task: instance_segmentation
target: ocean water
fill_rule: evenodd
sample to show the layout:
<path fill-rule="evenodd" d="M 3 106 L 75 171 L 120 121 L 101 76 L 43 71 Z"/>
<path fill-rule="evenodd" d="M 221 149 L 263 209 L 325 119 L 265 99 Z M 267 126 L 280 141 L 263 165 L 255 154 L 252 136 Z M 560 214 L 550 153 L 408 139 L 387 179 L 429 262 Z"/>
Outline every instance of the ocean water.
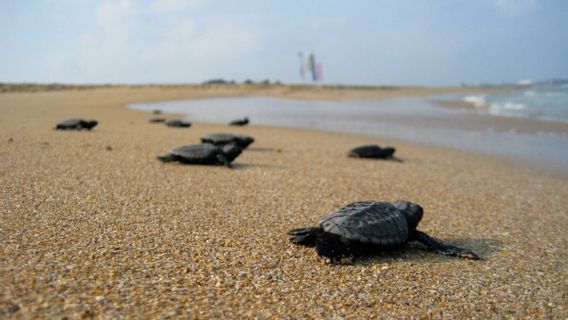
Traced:
<path fill-rule="evenodd" d="M 481 112 L 487 112 L 492 115 L 538 119 L 548 121 L 555 121 L 568 122 L 568 81 L 552 81 L 548 82 L 542 82 L 520 87 L 512 92 L 495 94 L 485 94 L 467 95 L 462 97 L 463 101 L 471 103 Z"/>
<path fill-rule="evenodd" d="M 232 120 L 248 116 L 251 120 L 251 125 L 266 125 L 304 128 L 361 134 L 381 138 L 387 138 L 425 144 L 438 145 L 490 154 L 508 156 L 512 161 L 527 160 L 544 167 L 559 169 L 568 173 L 568 133 L 562 131 L 538 130 L 534 132 L 528 132 L 519 128 L 501 128 L 492 121 L 493 116 L 486 112 L 481 114 L 464 109 L 439 107 L 432 98 L 414 97 L 405 97 L 388 99 L 327 101 L 285 99 L 265 97 L 224 97 L 152 103 L 138 103 L 127 106 L 134 109 L 150 111 L 157 109 L 167 112 L 185 114 L 185 118 L 193 122 L 227 123 Z"/>

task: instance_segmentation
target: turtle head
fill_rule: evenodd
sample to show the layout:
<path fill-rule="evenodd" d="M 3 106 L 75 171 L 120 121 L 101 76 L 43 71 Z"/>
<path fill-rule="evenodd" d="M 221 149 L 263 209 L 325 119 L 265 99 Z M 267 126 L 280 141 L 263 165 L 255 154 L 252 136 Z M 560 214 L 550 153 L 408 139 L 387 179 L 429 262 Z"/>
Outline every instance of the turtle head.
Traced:
<path fill-rule="evenodd" d="M 421 220 L 423 216 L 423 208 L 419 205 L 415 203 L 407 201 L 401 200 L 396 201 L 392 204 L 402 212 L 406 219 L 408 226 L 411 230 L 415 230 L 417 226 Z"/>
<path fill-rule="evenodd" d="M 238 156 L 239 156 L 242 151 L 241 147 L 239 147 L 237 143 L 233 142 L 222 147 L 222 151 L 225 156 L 229 162 L 231 162 Z"/>
<path fill-rule="evenodd" d="M 238 136 L 237 139 L 238 144 L 243 148 L 245 148 L 247 147 L 254 142 L 254 138 L 249 136 Z"/>
<path fill-rule="evenodd" d="M 394 153 L 395 153 L 396 149 L 393 147 L 386 147 L 381 149 L 384 154 L 385 158 L 392 158 Z"/>
<path fill-rule="evenodd" d="M 95 127 L 98 123 L 98 121 L 94 120 L 81 120 L 81 125 L 82 127 L 87 129 L 90 130 Z"/>

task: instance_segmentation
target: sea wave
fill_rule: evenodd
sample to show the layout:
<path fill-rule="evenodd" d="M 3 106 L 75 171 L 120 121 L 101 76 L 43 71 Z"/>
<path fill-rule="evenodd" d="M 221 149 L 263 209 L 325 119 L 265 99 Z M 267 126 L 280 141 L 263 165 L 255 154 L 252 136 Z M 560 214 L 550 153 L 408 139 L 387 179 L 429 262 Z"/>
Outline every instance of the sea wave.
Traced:
<path fill-rule="evenodd" d="M 522 103 L 508 102 L 506 102 L 503 106 L 504 109 L 507 110 L 517 111 L 525 109 L 526 107 L 527 106 Z"/>
<path fill-rule="evenodd" d="M 535 83 L 532 87 L 503 93 L 485 94 L 485 101 L 489 106 L 486 110 L 491 114 L 495 115 L 536 119 L 543 120 L 568 122 L 568 90 L 564 87 L 567 83 L 556 83 L 544 82 L 542 83 Z"/>
<path fill-rule="evenodd" d="M 463 101 L 468 103 L 472 105 L 476 108 L 487 108 L 489 105 L 486 100 L 485 96 L 481 95 L 472 95 L 468 96 L 464 96 Z"/>

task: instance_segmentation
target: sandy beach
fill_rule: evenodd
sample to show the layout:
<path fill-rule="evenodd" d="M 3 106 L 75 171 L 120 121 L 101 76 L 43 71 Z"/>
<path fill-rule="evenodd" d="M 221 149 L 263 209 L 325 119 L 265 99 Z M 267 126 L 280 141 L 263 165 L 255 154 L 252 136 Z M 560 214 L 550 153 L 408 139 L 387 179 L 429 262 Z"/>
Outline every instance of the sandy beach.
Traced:
<path fill-rule="evenodd" d="M 291 98 L 327 99 L 421 95 L 479 89 L 471 88 L 340 88 L 300 86 L 171 86 L 129 86 L 89 88 L 4 88 L 0 94 L 0 273 L 0 318 L 118 318 L 273 319 L 504 318 L 566 319 L 568 315 L 568 214 L 568 176 L 497 157 L 444 148 L 355 135 L 253 125 L 242 127 L 197 123 L 185 130 L 147 123 L 154 115 L 125 108 L 126 103 L 185 99 L 214 96 L 263 95 Z M 419 229 L 446 242 L 476 250 L 484 259 L 476 261 L 441 256 L 413 245 L 394 251 L 361 258 L 352 266 L 327 265 L 312 248 L 295 246 L 288 241 L 287 229 L 314 225 L 319 218 L 355 200 L 390 200 L 404 199 L 420 203 L 426 211 Z M 161 163 L 155 159 L 175 146 L 197 143 L 203 134 L 227 131 L 254 136 L 256 141 L 234 163 L 234 169 Z M 404 162 L 351 159 L 344 155 L 353 146 L 372 143 L 397 146 L 397 154 Z M 52 130 L 59 121 L 77 117 L 100 121 L 93 131 L 70 132 Z"/>

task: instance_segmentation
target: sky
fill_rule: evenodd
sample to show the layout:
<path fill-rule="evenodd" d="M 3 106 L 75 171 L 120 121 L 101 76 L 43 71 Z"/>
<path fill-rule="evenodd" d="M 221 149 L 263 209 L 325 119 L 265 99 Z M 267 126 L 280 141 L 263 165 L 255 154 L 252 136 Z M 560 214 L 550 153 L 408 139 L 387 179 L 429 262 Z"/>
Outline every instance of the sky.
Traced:
<path fill-rule="evenodd" d="M 310 83 L 308 79 L 301 79 L 299 52 L 312 53 L 323 68 L 323 84 L 394 85 L 458 85 L 462 83 L 495 83 L 568 78 L 568 0 L 308 0 L 304 1 L 257 0 L 0 0 L 0 82 L 117 83 L 197 83 L 216 78 L 240 82 L 248 79 L 278 81 L 285 83 Z"/>

